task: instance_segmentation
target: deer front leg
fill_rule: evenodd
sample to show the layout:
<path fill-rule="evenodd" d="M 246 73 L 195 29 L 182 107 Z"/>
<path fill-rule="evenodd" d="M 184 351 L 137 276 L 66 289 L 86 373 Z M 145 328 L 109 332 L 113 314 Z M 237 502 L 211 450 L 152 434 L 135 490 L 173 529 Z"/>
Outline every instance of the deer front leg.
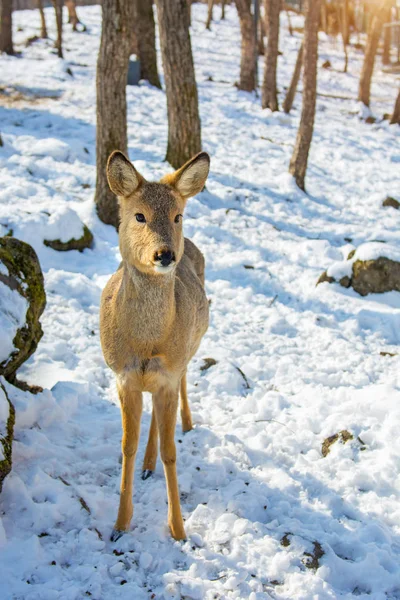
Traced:
<path fill-rule="evenodd" d="M 111 537 L 111 541 L 115 541 L 121 537 L 122 533 L 128 530 L 132 518 L 133 512 L 132 494 L 133 488 L 134 462 L 138 446 L 142 408 L 142 393 L 130 390 L 128 385 L 118 385 L 118 390 L 121 406 L 122 426 L 123 430 L 122 443 L 122 471 L 120 491 L 120 501 L 118 515 Z"/>
<path fill-rule="evenodd" d="M 148 439 L 145 455 L 143 463 L 142 474 L 142 480 L 145 480 L 150 477 L 155 469 L 156 465 L 158 448 L 158 431 L 155 412 L 153 407 L 151 422 Z"/>
<path fill-rule="evenodd" d="M 160 439 L 160 452 L 166 478 L 168 501 L 168 522 L 173 539 L 181 540 L 186 538 L 181 511 L 176 468 L 176 449 L 174 437 L 176 423 L 178 404 L 178 391 L 166 389 L 165 388 L 153 395 L 153 405 L 156 412 L 156 417 Z"/>
<path fill-rule="evenodd" d="M 182 377 L 180 385 L 181 412 L 182 430 L 184 433 L 190 431 L 193 427 L 191 413 L 188 401 L 187 390 L 186 370 Z"/>

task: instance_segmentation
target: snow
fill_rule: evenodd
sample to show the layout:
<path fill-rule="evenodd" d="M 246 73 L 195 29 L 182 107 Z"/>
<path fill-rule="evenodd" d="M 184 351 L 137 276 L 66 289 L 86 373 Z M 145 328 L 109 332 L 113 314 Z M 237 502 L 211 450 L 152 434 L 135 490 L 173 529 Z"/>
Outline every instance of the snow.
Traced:
<path fill-rule="evenodd" d="M 152 478 L 142 482 L 140 472 L 150 420 L 150 398 L 146 396 L 135 477 L 133 529 L 114 544 L 108 541 L 118 507 L 121 425 L 114 381 L 101 356 L 98 317 L 100 292 L 120 261 L 116 231 L 98 221 L 93 204 L 95 177 L 95 69 L 100 30 L 100 7 L 78 8 L 89 32 L 76 35 L 65 25 L 65 62 L 52 55 L 52 41 L 39 41 L 25 49 L 25 40 L 40 28 L 38 11 L 15 12 L 18 58 L 2 57 L 0 105 L 1 131 L 5 146 L 0 149 L 0 226 L 34 245 L 44 272 L 48 304 L 41 319 L 44 335 L 36 352 L 20 370 L 19 377 L 46 388 L 35 396 L 5 384 L 16 409 L 13 471 L 5 480 L 0 500 L 0 559 L 3 597 L 29 600 L 66 599 L 201 599 L 298 600 L 349 598 L 392 600 L 400 599 L 399 361 L 400 295 L 394 292 L 362 298 L 351 289 L 315 284 L 322 272 L 347 259 L 349 252 L 357 248 L 357 256 L 370 257 L 382 247 L 398 252 L 400 237 L 400 213 L 380 206 L 387 195 L 399 197 L 399 128 L 385 122 L 368 125 L 360 120 L 356 97 L 362 54 L 350 48 L 349 72 L 344 75 L 342 44 L 321 35 L 319 64 L 330 58 L 333 69 L 320 69 L 316 124 L 307 179 L 308 196 L 297 189 L 287 171 L 299 121 L 301 94 L 296 95 L 294 111 L 288 116 L 261 110 L 259 97 L 236 90 L 240 60 L 240 32 L 234 7 L 227 6 L 227 21 L 217 21 L 205 32 L 206 6 L 194 4 L 192 32 L 204 148 L 211 156 L 211 174 L 205 191 L 189 201 L 184 218 L 185 231 L 206 255 L 206 292 L 211 301 L 211 325 L 188 371 L 188 390 L 195 428 L 184 436 L 177 425 L 178 475 L 188 541 L 174 543 L 168 532 L 165 482 L 160 461 Z M 165 93 L 144 83 L 128 90 L 129 153 L 137 169 L 150 179 L 157 179 L 170 170 L 164 160 L 167 137 Z M 381 73 L 378 57 L 372 88 L 372 114 L 391 113 L 398 88 L 398 76 Z M 282 14 L 278 76 L 280 91 L 289 83 L 302 36 L 288 36 L 286 15 Z M 43 239 L 80 232 L 84 222 L 94 232 L 94 249 L 60 253 L 44 246 Z M 347 428 L 354 437 L 345 444 L 337 440 L 324 459 L 320 450 L 325 439 Z M 324 552 L 315 571 L 304 566 L 317 541 Z M 50 36 L 55 37 L 52 8 L 46 9 Z M 214 358 L 218 363 L 202 372 L 203 358 Z M 302 18 L 292 17 L 294 28 L 302 24 Z M 280 543 L 286 534 L 290 545 Z"/>
<path fill-rule="evenodd" d="M 13 341 L 18 330 L 25 324 L 28 305 L 27 300 L 16 290 L 12 289 L 0 280 L 0 337 L 1 341 L 0 350 L 0 362 L 4 362 L 15 349 Z"/>
<path fill-rule="evenodd" d="M 0 440 L 6 437 L 7 433 L 7 425 L 9 417 L 10 408 L 9 403 L 4 392 L 2 388 L 0 388 Z M 3 447 L 0 442 L 0 461 L 4 460 L 5 456 L 4 457 Z M 1 545 L 1 537 L 2 535 L 0 530 L 0 547 Z"/>
<path fill-rule="evenodd" d="M 352 266 L 357 260 L 364 261 L 376 260 L 381 257 L 387 258 L 393 261 L 400 262 L 400 248 L 392 244 L 388 244 L 380 242 L 368 242 L 359 246 L 351 258 L 344 261 L 340 261 L 329 266 L 327 270 L 327 275 L 339 280 L 345 276 L 351 277 L 352 273 Z"/>

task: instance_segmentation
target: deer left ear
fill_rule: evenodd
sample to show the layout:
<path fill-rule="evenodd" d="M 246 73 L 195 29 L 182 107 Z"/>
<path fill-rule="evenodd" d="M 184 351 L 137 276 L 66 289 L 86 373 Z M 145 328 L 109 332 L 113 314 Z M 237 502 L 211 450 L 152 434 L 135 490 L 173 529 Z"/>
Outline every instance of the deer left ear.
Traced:
<path fill-rule="evenodd" d="M 166 183 L 177 189 L 184 199 L 194 196 L 203 189 L 209 172 L 210 164 L 210 158 L 208 154 L 204 152 L 201 152 L 190 160 L 178 170 L 173 173 L 162 178 L 160 183 Z"/>

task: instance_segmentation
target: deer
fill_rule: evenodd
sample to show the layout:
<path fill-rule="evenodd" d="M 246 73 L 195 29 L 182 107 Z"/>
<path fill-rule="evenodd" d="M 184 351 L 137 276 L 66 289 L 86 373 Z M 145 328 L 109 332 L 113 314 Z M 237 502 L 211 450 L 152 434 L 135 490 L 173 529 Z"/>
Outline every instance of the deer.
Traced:
<path fill-rule="evenodd" d="M 194 243 L 184 237 L 182 220 L 186 202 L 203 189 L 209 172 L 210 160 L 208 153 L 200 152 L 176 171 L 165 176 L 158 182 L 148 182 L 121 151 L 115 150 L 107 161 L 107 178 L 111 191 L 117 196 L 120 212 L 119 245 L 122 262 L 103 290 L 100 308 L 100 340 L 105 361 L 115 374 L 122 419 L 122 469 L 118 515 L 110 539 L 115 542 L 129 529 L 133 514 L 133 488 L 134 466 L 139 441 L 143 391 L 152 393 L 152 415 L 141 478 L 145 480 L 152 475 L 155 469 L 159 444 L 166 482 L 168 502 L 168 524 L 172 537 L 177 541 L 186 539 L 180 503 L 176 466 L 176 448 L 174 439 L 180 395 L 180 410 L 183 433 L 192 430 L 192 418 L 188 401 L 186 377 L 188 364 L 195 354 L 208 327 L 209 317 L 209 305 L 205 292 L 205 259 Z"/>

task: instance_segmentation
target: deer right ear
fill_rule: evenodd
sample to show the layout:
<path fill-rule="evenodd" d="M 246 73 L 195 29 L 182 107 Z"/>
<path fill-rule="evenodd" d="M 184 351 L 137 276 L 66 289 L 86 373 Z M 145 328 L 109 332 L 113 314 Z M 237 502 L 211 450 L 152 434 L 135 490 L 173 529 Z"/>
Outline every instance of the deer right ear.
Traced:
<path fill-rule="evenodd" d="M 114 151 L 110 156 L 107 163 L 107 177 L 110 188 L 115 195 L 122 197 L 126 197 L 133 193 L 140 185 L 144 179 L 124 154 L 119 151 Z"/>

